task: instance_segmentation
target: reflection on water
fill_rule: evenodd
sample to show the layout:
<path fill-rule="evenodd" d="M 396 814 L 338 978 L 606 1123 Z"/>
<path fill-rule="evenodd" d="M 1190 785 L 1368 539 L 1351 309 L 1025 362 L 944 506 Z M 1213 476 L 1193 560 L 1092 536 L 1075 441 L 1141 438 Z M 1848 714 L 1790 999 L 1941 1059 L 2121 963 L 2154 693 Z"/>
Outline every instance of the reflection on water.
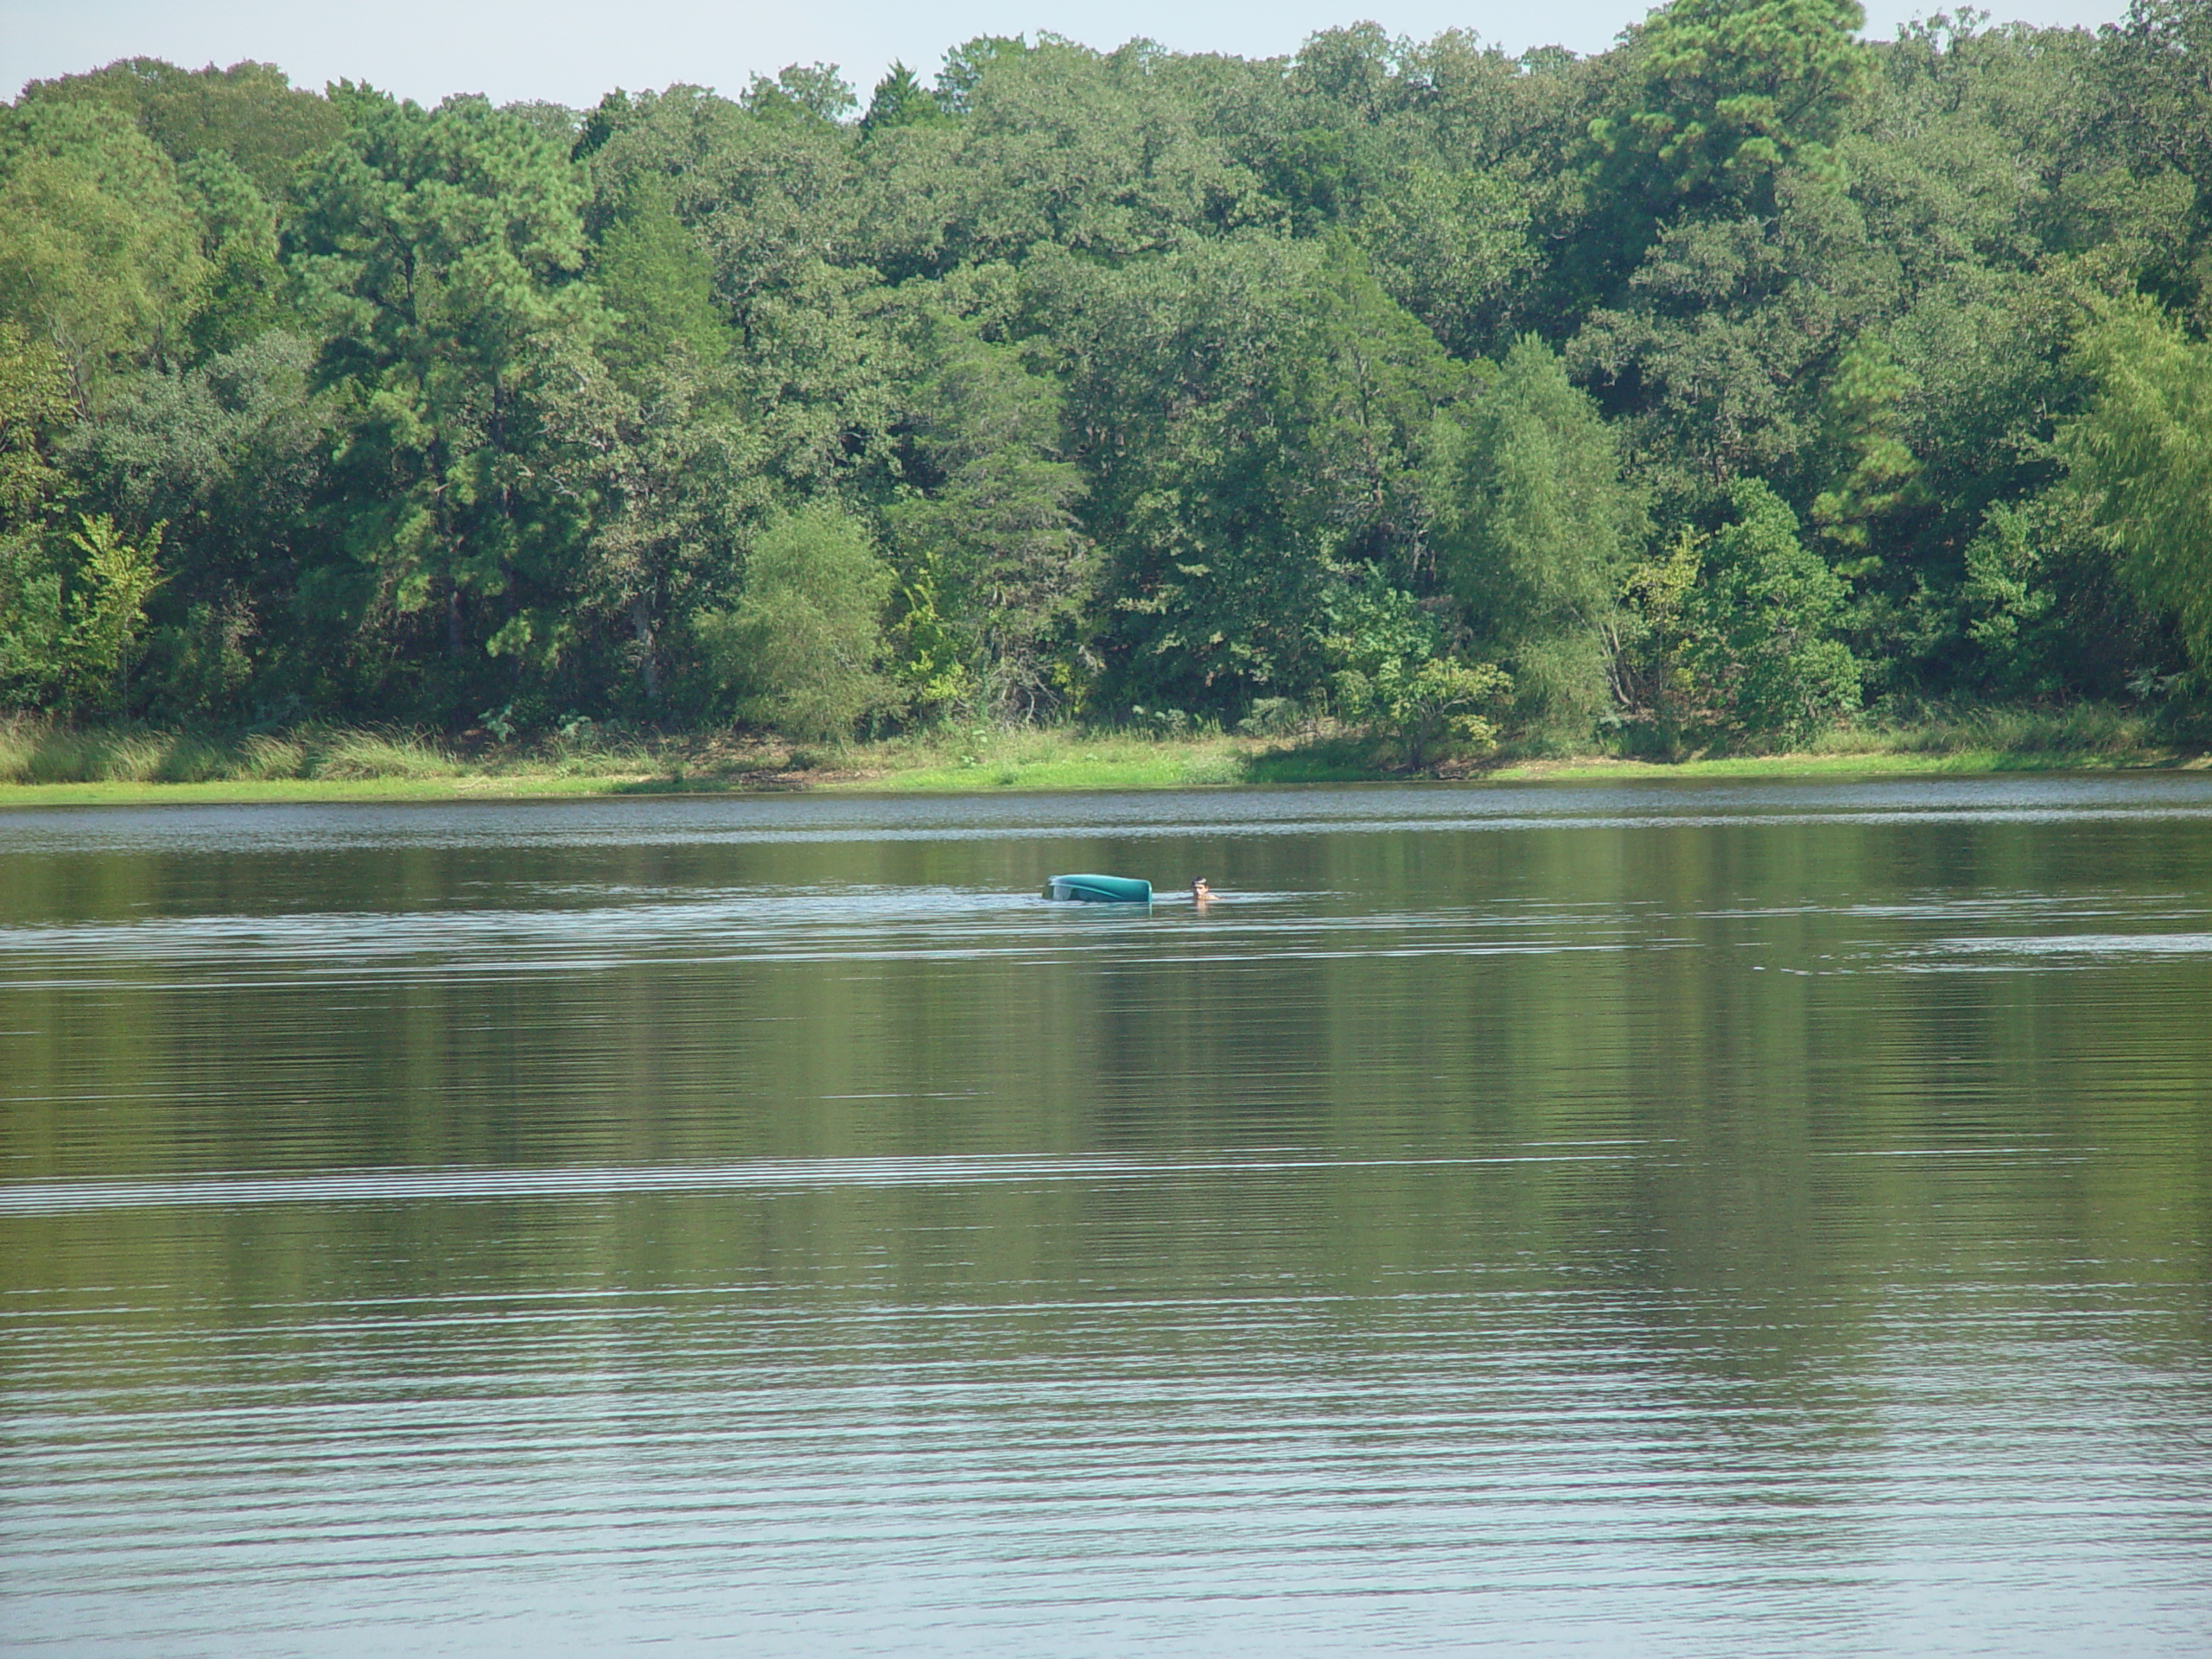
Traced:
<path fill-rule="evenodd" d="M 1403 1651 L 2193 1653 L 2212 1645 L 2212 780 L 2171 776 L 1824 786 L 1434 788 L 900 801 L 807 797 L 565 805 L 27 813 L 0 819 L 0 1613 L 10 1651 L 210 1655 L 588 1651 L 652 1640 L 771 1655 Z M 1110 913 L 1035 899 L 1045 874 L 1121 868 L 1176 889 L 1203 868 L 1223 896 Z"/>

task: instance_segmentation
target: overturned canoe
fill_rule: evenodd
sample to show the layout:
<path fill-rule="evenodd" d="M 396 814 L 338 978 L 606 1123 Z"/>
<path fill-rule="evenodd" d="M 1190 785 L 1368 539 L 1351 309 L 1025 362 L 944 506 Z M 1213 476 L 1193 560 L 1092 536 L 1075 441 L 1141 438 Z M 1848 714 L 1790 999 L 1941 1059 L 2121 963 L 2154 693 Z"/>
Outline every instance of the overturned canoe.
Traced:
<path fill-rule="evenodd" d="M 1082 874 L 1055 875 L 1046 884 L 1044 895 L 1050 899 L 1103 903 L 1150 904 L 1153 896 L 1151 884 L 1145 880 L 1100 874 Z"/>

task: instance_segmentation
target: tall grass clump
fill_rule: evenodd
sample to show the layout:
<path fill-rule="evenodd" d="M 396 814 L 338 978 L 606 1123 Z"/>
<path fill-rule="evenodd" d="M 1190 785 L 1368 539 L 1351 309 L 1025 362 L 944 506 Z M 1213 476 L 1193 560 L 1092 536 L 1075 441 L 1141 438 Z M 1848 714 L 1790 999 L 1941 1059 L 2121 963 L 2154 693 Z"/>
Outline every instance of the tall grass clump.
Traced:
<path fill-rule="evenodd" d="M 81 728 L 35 715 L 0 720 L 0 782 L 22 785 L 79 783 L 180 783 L 323 778 L 337 780 L 453 777 L 467 770 L 461 762 L 429 741 L 407 731 L 308 728 L 284 733 L 208 734 L 133 728 Z"/>
<path fill-rule="evenodd" d="M 2057 706 L 1999 706 L 1952 709 L 1938 707 L 1918 709 L 1826 733 L 1808 747 L 1808 752 L 1824 753 L 1886 753 L 1940 756 L 1974 753 L 2021 756 L 2079 756 L 2086 760 L 2145 753 L 2161 748 L 2164 737 L 2155 713 L 2106 702 L 2088 701 Z"/>
<path fill-rule="evenodd" d="M 459 759 L 418 734 L 395 728 L 317 728 L 302 732 L 296 739 L 301 751 L 297 776 L 341 780 L 450 778 L 469 770 Z"/>
<path fill-rule="evenodd" d="M 18 716 L 0 726 L 0 780 L 24 784 L 157 780 L 173 741 L 164 734 L 130 730 L 79 730 L 37 716 Z"/>

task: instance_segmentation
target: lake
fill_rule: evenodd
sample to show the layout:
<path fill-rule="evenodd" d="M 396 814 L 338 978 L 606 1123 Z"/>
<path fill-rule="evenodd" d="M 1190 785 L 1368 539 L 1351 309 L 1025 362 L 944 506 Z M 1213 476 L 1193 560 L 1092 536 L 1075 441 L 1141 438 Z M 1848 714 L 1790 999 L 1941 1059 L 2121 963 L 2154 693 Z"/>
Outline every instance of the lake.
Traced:
<path fill-rule="evenodd" d="M 778 1655 L 2202 1653 L 2212 1645 L 2212 775 L 1843 784 L 1451 786 L 903 799 L 808 796 L 424 807 L 163 808 L 0 814 L 0 1622 L 10 1652 L 190 1656 L 587 1653 L 645 1644 Z M 1043 902 L 1045 876 L 1091 868 L 1148 876 L 1168 893 L 1149 910 Z M 1201 913 L 1178 890 L 1204 874 L 1221 895 Z"/>

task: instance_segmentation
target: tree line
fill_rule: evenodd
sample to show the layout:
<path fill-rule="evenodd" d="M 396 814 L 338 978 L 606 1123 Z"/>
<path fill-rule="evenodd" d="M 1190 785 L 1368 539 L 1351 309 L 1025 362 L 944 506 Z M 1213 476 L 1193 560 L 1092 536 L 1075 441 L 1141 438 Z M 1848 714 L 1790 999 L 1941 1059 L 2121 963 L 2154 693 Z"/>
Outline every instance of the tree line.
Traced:
<path fill-rule="evenodd" d="M 0 704 L 73 717 L 245 725 L 333 718 L 530 731 L 584 718 L 677 727 L 739 721 L 810 739 L 949 718 L 1291 727 L 1318 715 L 1389 722 L 1416 742 L 1618 743 L 1638 753 L 1795 740 L 1862 713 L 1991 700 L 2202 705 L 2212 649 L 2212 0 L 2139 0 L 2115 27 L 2048 30 L 1940 13 L 1871 43 L 1856 0 L 1673 0 L 1599 54 L 1504 54 L 1458 31 L 1419 43 L 1358 23 L 1266 60 L 987 36 L 951 49 L 931 82 L 896 66 L 864 103 L 830 65 L 793 66 L 728 98 L 693 85 L 609 94 L 588 111 L 456 95 L 429 109 L 354 82 L 300 90 L 268 64 L 188 71 L 149 58 L 29 86 L 0 115 Z"/>

